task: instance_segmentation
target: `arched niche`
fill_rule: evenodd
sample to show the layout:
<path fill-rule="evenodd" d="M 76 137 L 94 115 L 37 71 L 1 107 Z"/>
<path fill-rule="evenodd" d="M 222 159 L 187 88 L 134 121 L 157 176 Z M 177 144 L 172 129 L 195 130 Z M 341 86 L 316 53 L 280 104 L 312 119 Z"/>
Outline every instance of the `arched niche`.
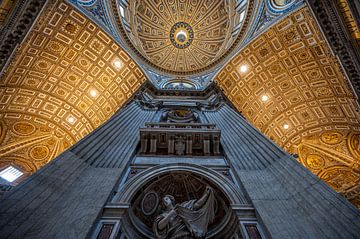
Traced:
<path fill-rule="evenodd" d="M 199 198 L 207 186 L 213 187 L 215 196 L 215 220 L 209 224 L 207 238 L 241 238 L 241 218 L 243 217 L 256 219 L 254 210 L 244 195 L 241 189 L 227 178 L 211 169 L 196 165 L 184 164 L 168 164 L 153 167 L 133 177 L 121 187 L 114 197 L 111 203 L 105 208 L 103 218 L 110 216 L 119 218 L 119 233 L 126 236 L 123 238 L 154 238 L 154 234 L 152 230 L 152 224 L 155 217 L 161 213 L 162 208 L 160 203 L 164 195 L 169 194 L 173 195 L 176 203 Z"/>

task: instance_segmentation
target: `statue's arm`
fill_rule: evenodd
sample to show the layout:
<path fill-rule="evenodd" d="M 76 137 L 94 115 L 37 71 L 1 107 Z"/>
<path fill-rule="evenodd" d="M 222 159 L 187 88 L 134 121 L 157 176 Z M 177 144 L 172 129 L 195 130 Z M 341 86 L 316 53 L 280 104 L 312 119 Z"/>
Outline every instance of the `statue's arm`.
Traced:
<path fill-rule="evenodd" d="M 211 187 L 207 186 L 205 191 L 202 197 L 198 200 L 196 202 L 194 205 L 194 210 L 197 210 L 201 208 L 206 202 L 210 194 L 210 193 L 213 189 Z"/>
<path fill-rule="evenodd" d="M 166 217 L 163 218 L 163 219 L 158 222 L 158 227 L 160 230 L 164 230 L 165 229 L 168 222 L 168 218 Z"/>
<path fill-rule="evenodd" d="M 160 230 L 164 230 L 166 227 L 166 226 L 169 222 L 169 221 L 173 214 L 175 214 L 177 213 L 173 210 L 172 210 L 158 222 L 158 227 Z"/>

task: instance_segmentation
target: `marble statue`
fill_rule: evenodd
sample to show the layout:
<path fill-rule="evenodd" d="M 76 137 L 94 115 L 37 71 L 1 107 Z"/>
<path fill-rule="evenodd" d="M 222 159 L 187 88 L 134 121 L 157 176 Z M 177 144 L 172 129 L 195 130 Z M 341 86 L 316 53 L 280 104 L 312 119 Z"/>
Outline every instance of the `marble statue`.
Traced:
<path fill-rule="evenodd" d="M 173 196 L 169 195 L 164 195 L 162 202 L 165 211 L 156 218 L 153 227 L 156 238 L 161 239 L 168 239 L 205 238 L 207 232 L 208 224 L 212 222 L 214 218 L 214 191 L 211 187 L 207 187 L 203 195 L 200 199 L 187 201 L 175 205 L 175 200 Z"/>

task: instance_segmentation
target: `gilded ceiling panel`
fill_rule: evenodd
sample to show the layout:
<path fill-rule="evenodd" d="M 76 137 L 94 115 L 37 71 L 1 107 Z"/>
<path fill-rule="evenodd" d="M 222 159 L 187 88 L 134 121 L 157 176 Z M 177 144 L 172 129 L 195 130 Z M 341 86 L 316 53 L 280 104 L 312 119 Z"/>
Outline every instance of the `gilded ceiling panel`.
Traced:
<path fill-rule="evenodd" d="M 360 207 L 360 193 L 359 189 L 360 173 L 359 121 L 360 117 L 357 101 L 342 69 L 337 59 L 331 51 L 309 9 L 305 7 L 275 25 L 253 41 L 226 65 L 216 78 L 216 82 L 236 107 L 255 126 L 290 153 L 295 153 L 300 156 L 299 160 L 314 173 L 331 185 L 337 191 L 342 193 L 356 205 Z"/>
<path fill-rule="evenodd" d="M 131 46 L 142 59 L 147 63 L 162 71 L 178 75 L 187 75 L 201 72 L 209 66 L 214 64 L 229 51 L 237 39 L 240 38 L 241 27 L 246 18 L 248 0 L 232 1 L 217 0 L 167 1 L 151 1 L 137 0 L 129 1 L 127 7 L 118 6 L 117 1 L 113 0 L 112 8 L 113 12 L 117 13 L 116 18 L 123 33 L 123 37 L 127 39 Z"/>
<path fill-rule="evenodd" d="M 16 52 L 14 59 L 0 81 L 0 129 L 1 133 L 0 144 L 0 167 L 5 164 L 11 163 L 27 172 L 32 173 L 51 160 L 57 155 L 92 131 L 112 116 L 140 86 L 145 81 L 145 77 L 140 69 L 116 43 L 98 27 L 69 5 L 63 1 L 51 1 L 23 43 Z"/>

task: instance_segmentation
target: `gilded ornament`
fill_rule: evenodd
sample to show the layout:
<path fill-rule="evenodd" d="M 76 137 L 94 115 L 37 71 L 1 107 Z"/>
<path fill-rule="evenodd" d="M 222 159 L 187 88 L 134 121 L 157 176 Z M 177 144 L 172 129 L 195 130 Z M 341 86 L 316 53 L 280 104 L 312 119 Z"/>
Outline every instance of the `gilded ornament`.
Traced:
<path fill-rule="evenodd" d="M 322 171 L 318 176 L 326 182 L 336 190 L 338 191 L 342 191 L 357 184 L 359 180 L 359 175 L 351 171 L 351 169 L 346 166 L 332 166 Z"/>
<path fill-rule="evenodd" d="M 337 144 L 341 142 L 343 138 L 343 135 L 337 132 L 326 132 L 321 135 L 321 139 L 324 143 L 332 145 Z"/>
<path fill-rule="evenodd" d="M 0 145 L 1 145 L 5 137 L 6 133 L 6 126 L 4 121 L 2 120 L 0 120 Z"/>
<path fill-rule="evenodd" d="M 75 33 L 77 29 L 75 25 L 70 23 L 67 23 L 65 26 L 65 30 L 71 34 L 74 34 Z"/>
<path fill-rule="evenodd" d="M 268 48 L 264 48 L 260 50 L 259 51 L 259 55 L 263 58 L 267 56 L 269 53 L 270 55 L 270 52 Z"/>
<path fill-rule="evenodd" d="M 216 67 L 218 62 L 222 62 L 224 58 L 232 54 L 231 50 L 235 48 L 241 40 L 244 33 L 243 26 L 247 26 L 249 22 L 250 13 L 253 9 L 246 6 L 255 3 L 251 0 L 244 0 L 240 5 L 235 1 L 216 0 L 210 1 L 181 1 L 183 2 L 161 0 L 157 1 L 133 0 L 129 0 L 122 9 L 117 8 L 118 4 L 116 0 L 111 0 L 113 9 L 116 14 L 116 18 L 119 31 L 129 47 L 145 64 L 160 71 L 175 75 L 194 75 L 200 72 Z M 124 15 L 133 17 L 123 17 Z"/>
<path fill-rule="evenodd" d="M 325 166 L 325 161 L 320 155 L 314 154 L 309 154 L 306 158 L 306 165 L 309 166 L 311 169 L 318 170 Z"/>
<path fill-rule="evenodd" d="M 13 131 L 17 134 L 23 136 L 25 136 L 33 134 L 35 132 L 36 128 L 34 125 L 28 122 L 16 122 L 13 126 Z"/>
<path fill-rule="evenodd" d="M 358 160 L 360 160 L 360 133 L 350 133 L 348 137 L 347 143 L 349 150 L 354 157 Z"/>
<path fill-rule="evenodd" d="M 49 65 L 49 62 L 42 60 L 40 60 L 36 62 L 35 65 L 35 66 L 38 70 L 47 71 L 50 69 L 51 65 L 50 63 Z"/>
<path fill-rule="evenodd" d="M 177 48 L 182 49 L 189 47 L 192 42 L 194 38 L 194 32 L 192 28 L 188 23 L 184 22 L 178 22 L 171 28 L 170 33 L 170 35 L 169 35 L 171 43 Z"/>
<path fill-rule="evenodd" d="M 227 64 L 222 69 L 215 80 L 225 94 L 239 111 L 254 125 L 261 126 L 261 131 L 278 143 L 287 150 L 291 148 L 297 148 L 302 163 L 308 168 L 317 172 L 323 172 L 324 168 L 333 165 L 344 164 L 344 168 L 356 171 L 351 165 L 360 160 L 360 133 L 347 137 L 348 150 L 344 149 L 346 133 L 358 127 L 359 118 L 357 100 L 352 91 L 349 89 L 347 79 L 337 58 L 332 52 L 308 7 L 303 7 L 277 23 L 246 46 Z M 239 68 L 245 59 L 251 59 L 251 67 L 244 78 L 239 77 Z M 284 119 L 290 120 L 297 125 L 290 130 L 282 131 Z M 312 144 L 313 150 L 305 152 L 300 148 L 305 139 Z M 266 103 L 259 104 L 262 95 L 266 95 L 270 92 L 272 96 L 271 100 Z M 263 83 L 262 87 L 253 88 L 250 83 L 254 78 Z M 273 49 L 278 49 L 269 52 L 265 59 L 261 57 L 267 52 L 263 49 L 268 44 Z M 335 171 L 331 174 L 336 178 L 336 173 L 342 174 L 343 170 Z M 306 157 L 310 154 L 319 155 L 322 159 L 312 156 Z M 352 177 L 355 183 L 360 177 L 357 173 L 357 177 Z M 236 88 L 236 97 L 233 93 Z M 322 160 L 326 160 L 323 166 Z M 274 1 L 269 1 L 275 5 Z"/>
<path fill-rule="evenodd" d="M 64 46 L 58 42 L 56 41 L 51 40 L 48 45 L 49 50 L 50 50 L 57 53 L 61 53 L 65 48 L 65 46 Z"/>
<path fill-rule="evenodd" d="M 30 152 L 30 157 L 36 161 L 41 161 L 45 159 L 49 156 L 49 148 L 45 146 L 41 145 L 40 146 L 36 146 L 31 149 Z"/>
<path fill-rule="evenodd" d="M 328 97 L 333 95 L 331 89 L 327 87 L 321 87 L 317 89 L 316 90 L 316 91 L 318 95 L 318 96 L 323 97 L 327 96 Z"/>
<path fill-rule="evenodd" d="M 48 5 L 39 19 L 14 54 L 14 60 L 9 64 L 3 77 L 3 88 L 2 117 L 4 124 L 0 124 L 0 142 L 5 154 L 10 150 L 16 153 L 16 157 L 12 162 L 21 165 L 27 164 L 35 167 L 24 166 L 24 171 L 33 172 L 80 139 L 104 122 L 132 95 L 128 91 L 135 92 L 145 80 L 145 76 L 140 69 L 123 49 L 102 30 L 81 14 L 75 8 L 63 1 L 48 1 Z M 122 69 L 127 74 L 118 75 L 112 72 L 113 68 L 112 59 L 113 55 L 124 63 Z M 70 112 L 77 116 L 80 124 L 68 126 L 67 116 Z M 98 86 L 98 101 L 89 96 L 89 89 L 94 87 Z M 104 74 L 108 76 L 106 80 L 110 84 L 104 85 L 100 78 Z M 9 127 L 9 134 L 4 128 L 5 123 Z M 46 142 L 49 148 L 41 143 Z M 3 138 L 8 137 L 5 144 Z M 46 141 L 50 137 L 55 140 Z"/>

